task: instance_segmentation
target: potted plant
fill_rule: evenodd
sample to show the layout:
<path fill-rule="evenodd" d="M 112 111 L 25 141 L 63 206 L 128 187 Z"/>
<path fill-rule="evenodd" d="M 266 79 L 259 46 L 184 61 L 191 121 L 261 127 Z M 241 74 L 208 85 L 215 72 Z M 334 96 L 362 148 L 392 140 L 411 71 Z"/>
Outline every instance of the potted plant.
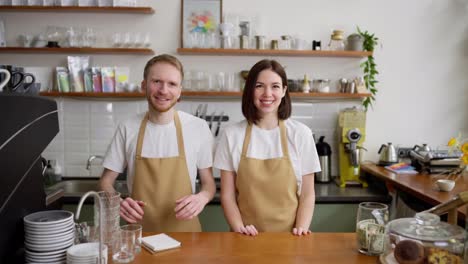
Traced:
<path fill-rule="evenodd" d="M 370 105 L 372 108 L 372 103 L 376 100 L 375 97 L 378 91 L 375 85 L 379 82 L 376 78 L 379 73 L 377 70 L 377 66 L 374 58 L 372 54 L 367 57 L 367 60 L 361 63 L 360 66 L 363 70 L 364 75 L 364 79 L 367 89 L 372 94 L 363 101 L 363 105 L 366 111 L 367 111 Z M 370 33 L 367 31 L 362 31 L 358 26 L 357 28 L 358 34 L 363 37 L 363 50 L 366 51 L 373 52 L 375 47 L 378 45 L 378 39 L 375 35 Z"/>

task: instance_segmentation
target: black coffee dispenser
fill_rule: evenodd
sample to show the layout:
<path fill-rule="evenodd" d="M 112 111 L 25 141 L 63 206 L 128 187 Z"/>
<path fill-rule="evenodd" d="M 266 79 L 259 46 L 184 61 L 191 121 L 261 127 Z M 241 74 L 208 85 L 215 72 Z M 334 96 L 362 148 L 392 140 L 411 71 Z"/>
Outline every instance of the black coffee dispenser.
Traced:
<path fill-rule="evenodd" d="M 324 141 L 325 136 L 320 136 L 319 141 L 316 145 L 316 147 L 319 158 L 321 168 L 321 172 L 319 172 L 315 173 L 315 181 L 318 182 L 330 182 L 331 180 L 331 155 L 332 153 L 330 145 Z"/>
<path fill-rule="evenodd" d="M 55 101 L 43 97 L 13 94 L 0 93 L 0 166 L 1 170 L 0 183 L 0 263 L 24 263 L 23 251 L 24 237 L 24 230 L 23 217 L 31 213 L 46 209 L 46 195 L 44 190 L 42 174 L 41 154 L 59 131 L 57 105 Z"/>

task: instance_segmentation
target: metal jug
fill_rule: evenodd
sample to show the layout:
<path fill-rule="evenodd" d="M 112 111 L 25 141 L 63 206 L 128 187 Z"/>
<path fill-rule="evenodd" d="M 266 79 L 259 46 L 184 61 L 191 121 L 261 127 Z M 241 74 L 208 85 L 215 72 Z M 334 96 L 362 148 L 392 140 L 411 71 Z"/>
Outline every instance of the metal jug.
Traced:
<path fill-rule="evenodd" d="M 384 166 L 390 165 L 393 164 L 398 163 L 398 152 L 397 150 L 391 142 L 390 141 L 387 145 L 383 144 L 381 146 L 378 152 L 380 154 L 379 165 Z"/>
<path fill-rule="evenodd" d="M 318 182 L 327 182 L 331 181 L 331 148 L 329 144 L 324 141 L 325 136 L 320 136 L 319 141 L 316 145 L 316 147 L 319 158 L 321 168 L 320 172 L 315 173 L 315 181 Z"/>

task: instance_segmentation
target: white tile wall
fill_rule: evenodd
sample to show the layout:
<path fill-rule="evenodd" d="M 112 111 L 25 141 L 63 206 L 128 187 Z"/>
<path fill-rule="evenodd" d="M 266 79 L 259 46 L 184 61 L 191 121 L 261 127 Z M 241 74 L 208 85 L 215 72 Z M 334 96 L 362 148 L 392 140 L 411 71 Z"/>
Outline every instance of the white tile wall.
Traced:
<path fill-rule="evenodd" d="M 86 170 L 86 161 L 90 155 L 104 155 L 119 123 L 137 113 L 146 111 L 147 103 L 145 99 L 119 101 L 115 100 L 111 101 L 101 100 L 96 101 L 88 100 L 64 99 L 57 99 L 59 111 L 60 132 L 43 153 L 44 157 L 57 160 L 58 164 L 63 167 L 64 177 L 98 177 L 102 172 L 101 160 L 94 160 L 90 171 Z M 332 148 L 332 174 L 336 176 L 338 171 L 337 154 L 338 150 L 336 129 L 338 113 L 341 109 L 359 105 L 358 100 L 348 102 L 303 102 L 293 103 L 292 118 L 304 123 L 311 128 L 317 141 L 323 135 Z M 222 124 L 221 131 L 227 125 L 243 119 L 240 100 L 218 101 L 203 101 L 195 100 L 183 100 L 177 105 L 178 109 L 193 114 L 199 104 L 208 103 L 207 114 L 211 114 L 214 110 L 218 116 L 222 110 L 229 117 L 229 121 Z"/>

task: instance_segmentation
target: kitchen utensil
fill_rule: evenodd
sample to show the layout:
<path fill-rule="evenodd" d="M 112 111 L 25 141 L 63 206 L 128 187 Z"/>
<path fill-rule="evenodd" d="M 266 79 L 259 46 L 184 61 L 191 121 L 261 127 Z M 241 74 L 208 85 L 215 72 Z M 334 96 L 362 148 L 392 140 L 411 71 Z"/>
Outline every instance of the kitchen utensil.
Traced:
<path fill-rule="evenodd" d="M 203 106 L 200 114 L 200 118 L 204 120 L 206 120 L 206 116 L 208 104 L 203 104 Z"/>
<path fill-rule="evenodd" d="M 332 153 L 330 145 L 326 142 L 324 140 L 325 136 L 321 136 L 318 143 L 316 144 L 317 154 L 318 154 L 321 168 L 320 172 L 315 173 L 315 181 L 318 182 L 329 182 L 331 179 L 331 153 Z"/>
<path fill-rule="evenodd" d="M 356 230 L 358 250 L 360 252 L 367 255 L 380 255 L 384 250 L 383 246 L 384 242 L 385 226 L 389 218 L 388 206 L 384 204 L 375 202 L 364 202 L 359 204 L 356 223 Z"/>
<path fill-rule="evenodd" d="M 426 143 L 422 144 L 422 146 L 416 145 L 413 147 L 413 151 L 414 150 L 418 152 L 430 152 L 431 150 L 431 148 L 427 145 L 429 144 L 424 144 Z"/>
<path fill-rule="evenodd" d="M 209 128 L 211 131 L 212 126 L 216 111 L 213 111 L 210 116 L 209 119 Z"/>
<path fill-rule="evenodd" d="M 201 112 L 201 109 L 203 105 L 201 104 L 199 104 L 196 109 L 195 112 L 194 116 L 195 115 L 197 117 L 199 117 Z"/>
<path fill-rule="evenodd" d="M 215 133 L 215 137 L 218 136 L 220 129 L 222 120 L 224 116 L 224 111 L 222 111 L 219 116 L 219 117 L 216 130 Z"/>
<path fill-rule="evenodd" d="M 397 163 L 399 162 L 398 157 L 398 153 L 397 149 L 390 141 L 387 145 L 383 144 L 381 146 L 379 149 L 378 154 L 380 154 L 379 165 L 384 166 L 386 166 Z"/>
<path fill-rule="evenodd" d="M 466 241 L 466 231 L 461 227 L 444 222 L 441 222 L 439 216 L 431 213 L 422 212 L 416 214 L 414 218 L 401 218 L 393 220 L 388 223 L 384 241 L 384 252 L 380 257 L 381 263 L 427 263 L 441 263 L 437 260 L 445 260 L 445 263 L 463 263 L 464 245 Z"/>
<path fill-rule="evenodd" d="M 6 76 L 3 76 L 0 80 L 0 92 L 4 91 L 3 90 L 3 86 L 4 88 L 8 83 L 10 81 L 11 75 L 9 71 L 5 69 L 0 69 L 0 74 L 2 73 Z"/>

